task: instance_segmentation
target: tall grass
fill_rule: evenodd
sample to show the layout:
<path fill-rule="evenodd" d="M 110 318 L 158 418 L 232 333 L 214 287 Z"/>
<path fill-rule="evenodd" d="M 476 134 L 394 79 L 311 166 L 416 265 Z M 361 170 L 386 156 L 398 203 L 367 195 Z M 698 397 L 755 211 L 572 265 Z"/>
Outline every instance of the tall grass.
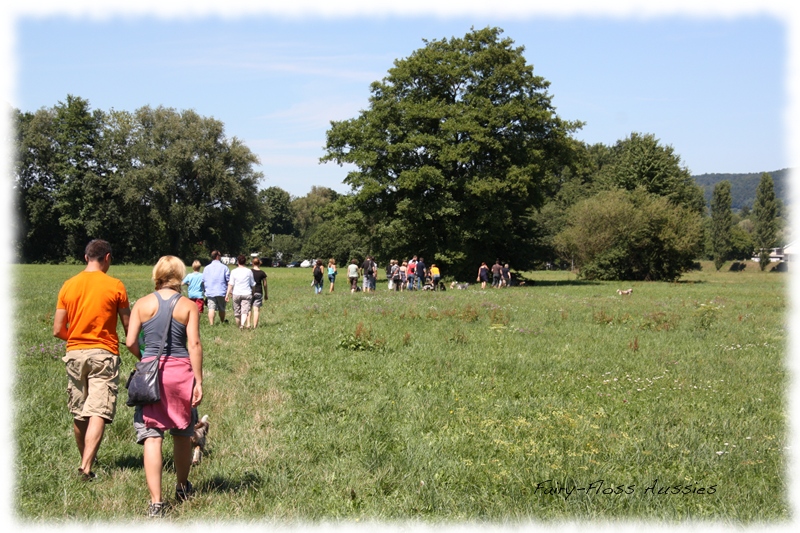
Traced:
<path fill-rule="evenodd" d="M 595 283 L 578 281 L 567 272 L 527 272 L 533 284 L 500 290 L 393 293 L 380 283 L 376 294 L 351 294 L 342 281 L 333 294 L 313 295 L 309 269 L 269 269 L 269 295 L 257 331 L 200 322 L 205 358 L 205 398 L 200 411 L 211 419 L 208 457 L 190 474 L 198 497 L 169 511 L 174 522 L 202 518 L 226 521 L 424 520 L 428 522 L 627 519 L 679 521 L 710 520 L 745 524 L 788 521 L 787 464 L 786 277 L 749 266 L 744 272 L 716 272 L 708 265 L 677 283 Z M 66 405 L 62 347 L 50 334 L 57 288 L 81 267 L 15 266 L 18 307 L 15 364 L 16 511 L 21 520 L 52 522 L 143 518 L 147 497 L 140 455 L 122 390 L 117 420 L 109 427 L 100 451 L 97 482 L 81 485 L 73 475 L 78 462 Z M 151 291 L 148 267 L 114 266 L 110 273 L 124 281 L 133 300 Z M 171 450 L 166 438 L 165 496 L 172 501 Z M 123 375 L 133 367 L 133 357 L 123 352 Z M 616 288 L 635 288 L 631 296 L 618 296 Z"/>

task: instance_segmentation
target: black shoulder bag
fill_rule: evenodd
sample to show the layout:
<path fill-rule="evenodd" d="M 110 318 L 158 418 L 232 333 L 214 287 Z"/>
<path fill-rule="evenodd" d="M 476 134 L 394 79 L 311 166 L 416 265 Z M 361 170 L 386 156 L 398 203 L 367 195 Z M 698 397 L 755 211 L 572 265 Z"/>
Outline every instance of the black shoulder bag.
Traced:
<path fill-rule="evenodd" d="M 163 351 L 167 336 L 170 330 L 172 321 L 172 312 L 177 301 L 181 297 L 178 294 L 177 297 L 173 297 L 168 316 L 167 324 L 157 356 L 146 362 L 138 361 L 125 384 L 129 394 L 125 405 L 134 406 L 151 404 L 160 402 L 160 390 L 159 365 L 160 357 Z"/>

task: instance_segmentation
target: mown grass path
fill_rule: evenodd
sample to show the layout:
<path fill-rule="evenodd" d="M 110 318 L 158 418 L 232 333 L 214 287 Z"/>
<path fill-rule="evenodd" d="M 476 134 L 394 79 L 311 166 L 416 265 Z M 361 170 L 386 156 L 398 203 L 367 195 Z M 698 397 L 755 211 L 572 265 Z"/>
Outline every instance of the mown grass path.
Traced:
<path fill-rule="evenodd" d="M 200 321 L 205 357 L 205 399 L 200 412 L 211 417 L 210 453 L 191 475 L 198 497 L 170 510 L 170 520 L 269 521 L 285 522 L 422 520 L 428 522 L 630 519 L 663 521 L 708 520 L 745 524 L 788 521 L 787 462 L 786 274 L 762 273 L 752 264 L 743 272 L 717 272 L 707 263 L 704 271 L 687 274 L 679 283 L 589 283 L 564 272 L 530 272 L 533 285 L 497 290 L 389 293 L 384 282 L 373 295 L 350 294 L 343 279 L 333 294 L 313 295 L 309 269 L 269 269 L 269 293 L 259 330 L 245 331 Z M 62 345 L 50 335 L 57 288 L 81 266 L 15 266 L 16 326 L 14 433 L 16 444 L 14 508 L 22 522 L 112 521 L 144 518 L 148 493 L 123 388 L 116 421 L 109 427 L 99 456 L 98 481 L 83 485 L 72 476 L 78 462 L 66 405 Z M 150 267 L 114 266 L 109 273 L 125 281 L 132 301 L 151 291 Z M 172 500 L 171 445 L 166 440 L 165 498 Z M 133 357 L 123 351 L 123 376 L 133 367 Z M 619 296 L 615 289 L 635 288 L 631 296 Z"/>

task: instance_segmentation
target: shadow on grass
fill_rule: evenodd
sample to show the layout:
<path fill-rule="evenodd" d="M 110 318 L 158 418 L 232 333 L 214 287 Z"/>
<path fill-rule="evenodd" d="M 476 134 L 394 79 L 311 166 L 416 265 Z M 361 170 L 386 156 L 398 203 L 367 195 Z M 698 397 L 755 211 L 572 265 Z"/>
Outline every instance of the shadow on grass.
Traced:
<path fill-rule="evenodd" d="M 115 468 L 120 469 L 134 469 L 139 470 L 143 469 L 143 458 L 141 453 L 136 455 L 127 455 L 116 459 L 113 464 Z"/>
<path fill-rule="evenodd" d="M 215 476 L 210 479 L 196 485 L 195 488 L 199 493 L 237 493 L 241 491 L 258 487 L 263 485 L 263 476 L 254 472 L 245 472 L 238 478 Z M 117 459 L 114 463 L 115 467 L 121 469 L 135 469 L 139 470 L 143 469 L 142 455 L 128 455 Z M 174 463 L 171 458 L 164 457 L 163 472 L 170 472 L 174 473 Z M 203 458 L 207 458 L 207 453 Z"/>
<path fill-rule="evenodd" d="M 118 469 L 135 469 L 139 470 L 143 469 L 143 456 L 141 452 L 138 454 L 129 454 L 122 457 L 118 458 L 113 462 L 113 466 Z M 172 453 L 171 444 L 167 444 L 162 447 L 162 468 L 164 472 L 175 472 L 174 460 L 171 454 Z M 203 453 L 203 460 L 206 460 L 214 454 L 208 448 Z"/>
<path fill-rule="evenodd" d="M 220 476 L 215 476 L 211 479 L 199 484 L 196 488 L 200 492 L 235 493 L 248 489 L 256 488 L 263 484 L 263 479 L 261 475 L 253 472 L 246 472 L 238 479 L 224 478 Z"/>
<path fill-rule="evenodd" d="M 550 280 L 528 279 L 523 278 L 509 288 L 516 289 L 521 289 L 541 287 L 566 286 L 593 286 L 602 284 L 601 282 L 589 280 Z"/>
<path fill-rule="evenodd" d="M 594 286 L 612 283 L 628 284 L 633 283 L 647 283 L 649 282 L 638 280 L 634 281 L 628 280 L 602 281 L 584 280 L 524 280 L 526 284 L 513 286 L 510 288 L 519 289 L 542 287 L 567 286 Z M 672 283 L 681 284 L 705 284 L 709 282 L 703 280 L 677 280 Z"/>

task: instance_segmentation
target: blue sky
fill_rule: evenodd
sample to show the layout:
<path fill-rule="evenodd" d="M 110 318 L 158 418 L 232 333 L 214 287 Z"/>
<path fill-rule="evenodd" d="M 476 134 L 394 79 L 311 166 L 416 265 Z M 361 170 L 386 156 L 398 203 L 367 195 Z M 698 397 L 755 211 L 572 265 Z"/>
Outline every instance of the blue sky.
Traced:
<path fill-rule="evenodd" d="M 165 19 L 154 16 L 71 17 L 57 13 L 16 18 L 14 52 L 17 62 L 10 105 L 25 111 L 52 106 L 70 94 L 87 99 L 94 109 L 132 111 L 144 105 L 191 109 L 224 122 L 228 137 L 237 136 L 259 156 L 263 187 L 278 186 L 299 197 L 316 184 L 347 192 L 344 169 L 332 163 L 319 165 L 329 121 L 352 118 L 368 105 L 370 83 L 384 77 L 395 59 L 407 57 L 426 40 L 462 36 L 473 27 L 498 26 L 518 45 L 524 46 L 526 59 L 549 83 L 554 105 L 562 118 L 587 122 L 575 136 L 590 143 L 612 144 L 633 132 L 652 133 L 664 144 L 672 145 L 692 174 L 771 171 L 790 166 L 785 139 L 784 115 L 789 101 L 786 82 L 788 28 L 782 19 L 761 14 L 698 17 L 687 13 L 644 18 L 601 15 L 507 14 L 393 14 L 331 18 L 313 12 L 301 18 L 262 13 L 238 17 L 215 16 Z"/>

